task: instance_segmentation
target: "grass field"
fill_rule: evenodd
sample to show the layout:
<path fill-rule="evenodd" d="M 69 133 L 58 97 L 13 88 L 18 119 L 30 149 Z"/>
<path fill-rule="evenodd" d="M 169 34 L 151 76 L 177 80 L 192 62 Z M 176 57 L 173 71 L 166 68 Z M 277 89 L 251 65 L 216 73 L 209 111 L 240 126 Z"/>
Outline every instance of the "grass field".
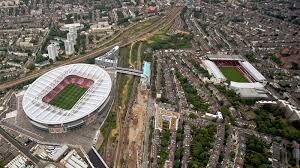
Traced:
<path fill-rule="evenodd" d="M 53 100 L 51 100 L 49 104 L 56 106 L 60 108 L 68 110 L 71 109 L 80 98 L 87 90 L 87 88 L 83 88 L 79 86 L 72 84 L 71 84 L 67 86 L 56 96 L 55 96 Z"/>
<path fill-rule="evenodd" d="M 241 73 L 237 68 L 233 67 L 219 67 L 219 68 L 223 74 L 229 81 L 242 82 L 249 82 L 246 77 L 241 74 Z"/>

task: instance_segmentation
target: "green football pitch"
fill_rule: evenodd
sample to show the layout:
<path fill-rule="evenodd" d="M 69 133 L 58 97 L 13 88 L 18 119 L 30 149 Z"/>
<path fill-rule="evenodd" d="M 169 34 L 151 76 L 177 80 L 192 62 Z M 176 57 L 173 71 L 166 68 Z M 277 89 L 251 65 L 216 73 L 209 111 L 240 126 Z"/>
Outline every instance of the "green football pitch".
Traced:
<path fill-rule="evenodd" d="M 243 74 L 235 67 L 219 67 L 219 68 L 223 74 L 227 79 L 227 80 L 237 82 L 249 82 L 245 76 L 243 76 Z"/>
<path fill-rule="evenodd" d="M 67 86 L 62 90 L 62 91 L 51 100 L 49 104 L 56 106 L 63 109 L 68 110 L 72 108 L 81 97 L 87 90 L 87 88 L 83 88 L 77 85 L 71 84 Z"/>

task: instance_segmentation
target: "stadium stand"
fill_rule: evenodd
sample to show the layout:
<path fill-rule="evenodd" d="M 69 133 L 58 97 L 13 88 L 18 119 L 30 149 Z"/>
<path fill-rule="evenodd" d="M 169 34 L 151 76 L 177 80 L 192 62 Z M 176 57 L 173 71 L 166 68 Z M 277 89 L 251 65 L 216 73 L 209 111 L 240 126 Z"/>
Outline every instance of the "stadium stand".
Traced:
<path fill-rule="evenodd" d="M 214 74 L 213 75 L 216 79 L 218 83 L 225 81 L 226 79 L 225 77 L 215 63 L 209 60 L 203 60 L 204 65 L 210 74 Z"/>
<path fill-rule="evenodd" d="M 239 62 L 244 69 L 257 81 L 259 82 L 263 82 L 266 81 L 266 78 L 258 71 L 247 61 L 239 61 Z"/>
<path fill-rule="evenodd" d="M 55 98 L 54 97 L 58 95 L 65 87 L 71 84 L 77 85 L 84 88 L 88 88 L 87 89 L 94 83 L 93 80 L 81 77 L 74 75 L 70 75 L 66 77 L 58 84 L 58 85 L 45 96 L 44 96 L 42 100 L 47 103 L 48 103 Z"/>
<path fill-rule="evenodd" d="M 71 64 L 69 65 L 62 66 L 48 72 L 40 77 L 31 84 L 26 91 L 23 97 L 22 104 L 25 113 L 31 123 L 35 126 L 50 133 L 61 133 L 87 125 L 93 122 L 97 118 L 97 114 L 102 112 L 109 103 L 111 96 L 112 83 L 110 75 L 103 69 L 96 65 L 84 64 Z M 66 87 L 72 84 L 85 88 L 88 88 L 80 98 L 76 102 L 71 109 L 64 109 L 50 104 L 49 102 L 53 99 Z"/>

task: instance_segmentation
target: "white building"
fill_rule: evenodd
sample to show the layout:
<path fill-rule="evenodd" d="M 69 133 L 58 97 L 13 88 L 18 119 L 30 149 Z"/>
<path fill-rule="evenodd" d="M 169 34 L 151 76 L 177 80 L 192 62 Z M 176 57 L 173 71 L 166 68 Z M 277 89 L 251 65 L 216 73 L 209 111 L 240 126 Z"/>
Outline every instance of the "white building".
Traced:
<path fill-rule="evenodd" d="M 19 154 L 6 165 L 5 164 L 5 168 L 23 168 L 27 166 L 29 168 L 33 168 L 33 166 L 32 165 L 28 165 L 25 163 L 29 160 L 27 158 L 20 154 Z"/>
<path fill-rule="evenodd" d="M 49 59 L 53 59 L 51 60 L 56 61 L 56 57 L 58 56 L 58 52 L 57 48 L 55 44 L 51 44 L 49 45 L 48 45 L 47 49 L 48 51 Z"/>
<path fill-rule="evenodd" d="M 105 32 L 109 34 L 113 32 L 113 30 L 112 25 L 109 25 L 108 21 L 102 21 L 104 22 L 99 22 L 96 24 L 90 26 L 90 30 L 93 32 Z"/>
<path fill-rule="evenodd" d="M 52 155 L 51 156 L 50 158 L 54 161 L 57 162 L 66 152 L 69 148 L 67 145 L 64 145 Z"/>
<path fill-rule="evenodd" d="M 249 99 L 254 98 L 268 98 L 267 92 L 263 85 L 262 84 L 258 82 L 252 83 L 242 83 L 231 81 L 229 87 L 235 91 L 241 98 Z"/>
<path fill-rule="evenodd" d="M 75 27 L 70 27 L 69 30 L 69 32 L 76 34 L 76 38 L 77 36 L 77 30 L 79 30 Z"/>
<path fill-rule="evenodd" d="M 235 89 L 233 90 L 242 89 L 264 89 L 264 87 L 261 83 L 257 82 L 251 83 L 243 83 L 231 81 L 230 84 L 230 88 Z"/>
<path fill-rule="evenodd" d="M 65 31 L 69 31 L 70 28 L 76 28 L 74 29 L 79 30 L 85 27 L 84 26 L 84 25 L 79 23 L 74 23 L 70 24 L 66 24 L 60 28 L 60 30 Z"/>
<path fill-rule="evenodd" d="M 75 31 L 76 32 L 70 31 L 72 32 L 68 32 L 67 35 L 67 40 L 68 40 L 72 42 L 74 45 L 76 42 L 77 36 L 77 32 Z"/>
<path fill-rule="evenodd" d="M 86 162 L 74 149 L 68 153 L 60 162 L 61 163 L 67 168 L 85 168 L 89 167 L 88 163 L 86 163 Z"/>
<path fill-rule="evenodd" d="M 279 100 L 279 105 L 286 108 L 287 110 L 286 115 L 285 113 L 286 118 L 287 118 L 292 121 L 297 120 L 299 120 L 300 118 L 300 110 L 298 109 L 297 108 L 297 107 L 293 105 L 289 102 L 285 100 Z"/>
<path fill-rule="evenodd" d="M 117 62 L 119 53 L 119 46 L 115 46 L 113 49 L 101 56 L 96 58 L 95 60 L 95 64 L 100 65 L 100 66 L 105 68 L 108 67 L 115 67 L 117 66 Z"/>
<path fill-rule="evenodd" d="M 0 0 L 0 8 L 3 7 L 3 8 L 10 7 L 19 6 L 20 2 L 20 0 Z"/>
<path fill-rule="evenodd" d="M 223 120 L 223 118 L 222 113 L 218 111 L 216 114 L 206 113 L 205 113 L 204 117 L 209 120 L 217 120 L 218 122 Z"/>
<path fill-rule="evenodd" d="M 218 119 L 216 120 L 221 121 L 223 120 L 223 116 L 221 112 L 219 110 L 217 113 Z"/>
<path fill-rule="evenodd" d="M 65 47 L 65 51 L 66 55 L 72 55 L 75 51 L 74 47 L 74 43 L 73 42 L 69 40 L 65 40 L 64 43 Z"/>

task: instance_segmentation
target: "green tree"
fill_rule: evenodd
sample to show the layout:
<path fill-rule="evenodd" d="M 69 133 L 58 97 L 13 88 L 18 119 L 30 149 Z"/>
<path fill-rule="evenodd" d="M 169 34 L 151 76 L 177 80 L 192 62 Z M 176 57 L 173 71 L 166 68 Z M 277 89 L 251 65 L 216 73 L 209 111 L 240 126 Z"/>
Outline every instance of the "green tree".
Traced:
<path fill-rule="evenodd" d="M 27 66 L 27 70 L 28 69 L 31 71 L 35 69 L 35 65 L 32 63 L 31 63 Z"/>

